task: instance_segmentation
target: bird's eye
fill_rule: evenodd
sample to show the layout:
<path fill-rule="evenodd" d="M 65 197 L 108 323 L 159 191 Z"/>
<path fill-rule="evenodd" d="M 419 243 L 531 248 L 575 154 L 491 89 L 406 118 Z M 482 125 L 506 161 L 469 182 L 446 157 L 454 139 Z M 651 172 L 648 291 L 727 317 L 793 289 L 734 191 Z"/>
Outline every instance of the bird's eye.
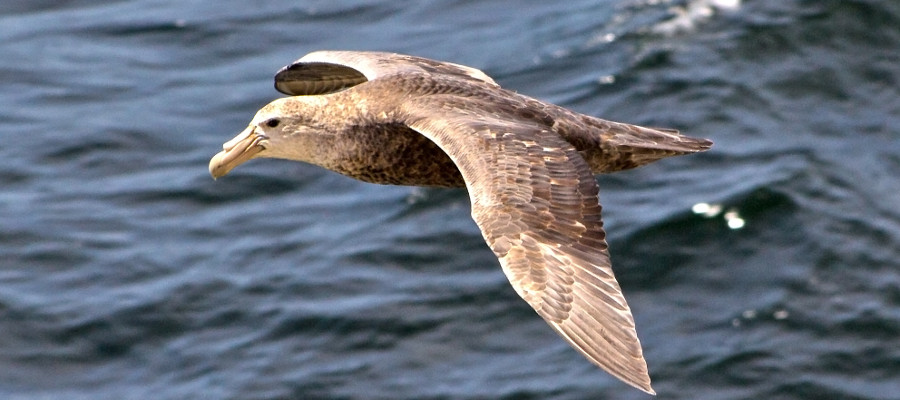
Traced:
<path fill-rule="evenodd" d="M 263 123 L 270 128 L 274 128 L 280 125 L 281 121 L 277 118 L 272 118 L 267 120 Z"/>

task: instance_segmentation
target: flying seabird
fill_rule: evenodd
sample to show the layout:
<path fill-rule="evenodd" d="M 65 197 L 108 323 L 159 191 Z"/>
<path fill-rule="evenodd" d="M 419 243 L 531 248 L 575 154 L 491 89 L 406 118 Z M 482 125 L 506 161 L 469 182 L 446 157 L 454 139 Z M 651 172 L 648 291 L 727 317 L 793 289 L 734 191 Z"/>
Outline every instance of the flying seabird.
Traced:
<path fill-rule="evenodd" d="M 253 158 L 279 158 L 311 163 L 362 181 L 384 184 L 467 188 L 471 203 L 471 214 L 514 289 L 551 327 L 586 358 L 619 379 L 647 393 L 654 394 L 631 312 L 614 276 L 602 223 L 595 174 L 635 168 L 664 158 L 709 150 L 712 141 L 680 135 L 676 130 L 640 127 L 584 115 L 501 88 L 483 71 L 457 64 L 385 52 L 319 51 L 306 55 L 275 74 L 275 89 L 291 97 L 278 98 L 259 110 L 247 128 L 228 142 L 210 161 L 209 170 L 214 179 L 223 176 L 236 166 Z"/>

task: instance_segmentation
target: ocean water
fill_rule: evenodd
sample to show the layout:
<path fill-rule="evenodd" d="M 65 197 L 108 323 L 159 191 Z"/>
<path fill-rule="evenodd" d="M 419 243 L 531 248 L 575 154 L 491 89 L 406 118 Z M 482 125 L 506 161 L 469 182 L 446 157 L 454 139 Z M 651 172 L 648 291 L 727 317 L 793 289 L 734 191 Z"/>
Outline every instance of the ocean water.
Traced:
<path fill-rule="evenodd" d="M 900 399 L 900 50 L 900 4 L 893 0 L 629 0 L 553 2 L 453 1 L 122 1 L 31 1 L 0 4 L 0 399 L 649 399 L 594 367 L 556 336 L 512 290 L 471 219 L 465 191 L 368 185 L 302 163 L 254 160 L 215 182 L 208 176 L 207 161 L 265 104 L 280 95 L 271 88 L 275 70 L 308 52 L 320 49 L 386 50 L 441 59 L 481 68 L 502 86 L 591 115 L 636 124 L 671 127 L 716 141 L 711 152 L 661 161 L 637 170 L 598 177 L 614 268 L 634 313 L 655 388 L 661 399 Z"/>

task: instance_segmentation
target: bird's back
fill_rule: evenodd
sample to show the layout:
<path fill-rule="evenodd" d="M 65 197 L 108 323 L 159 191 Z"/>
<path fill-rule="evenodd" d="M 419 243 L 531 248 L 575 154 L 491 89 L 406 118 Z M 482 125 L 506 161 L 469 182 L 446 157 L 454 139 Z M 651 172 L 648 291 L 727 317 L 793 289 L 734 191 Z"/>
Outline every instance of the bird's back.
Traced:
<path fill-rule="evenodd" d="M 380 78 L 349 89 L 348 94 L 362 98 L 379 97 L 372 103 L 385 104 L 393 103 L 392 108 L 417 97 L 438 96 L 454 100 L 446 102 L 446 107 L 466 113 L 474 119 L 483 118 L 529 124 L 557 133 L 574 146 L 585 159 L 594 174 L 614 172 L 638 167 L 668 157 L 704 151 L 710 148 L 711 141 L 680 135 L 676 130 L 652 128 L 610 121 L 582 114 L 492 85 L 445 76 L 413 75 Z M 378 165 L 379 170 L 355 174 L 337 171 L 365 181 L 379 183 L 422 186 L 463 187 L 464 183 L 454 164 L 436 145 L 413 130 L 405 127 L 401 115 L 399 120 L 389 119 L 382 128 L 355 133 L 367 135 L 389 135 L 391 139 L 372 140 L 379 143 L 380 162 L 373 163 L 372 156 L 358 164 L 368 169 Z M 434 119 L 444 118 L 442 109 L 434 109 L 432 113 Z M 393 96 L 392 102 L 384 100 L 387 95 Z"/>

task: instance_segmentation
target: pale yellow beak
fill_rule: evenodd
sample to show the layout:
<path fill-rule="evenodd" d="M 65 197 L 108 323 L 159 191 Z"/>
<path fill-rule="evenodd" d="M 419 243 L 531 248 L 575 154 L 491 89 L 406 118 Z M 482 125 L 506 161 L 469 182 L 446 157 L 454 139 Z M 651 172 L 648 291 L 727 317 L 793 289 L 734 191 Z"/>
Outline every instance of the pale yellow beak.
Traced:
<path fill-rule="evenodd" d="M 209 164 L 209 171 L 213 178 L 216 179 L 225 175 L 234 168 L 252 158 L 264 149 L 267 143 L 267 137 L 257 132 L 255 126 L 251 126 L 223 145 L 223 150 L 215 155 L 211 160 Z"/>

